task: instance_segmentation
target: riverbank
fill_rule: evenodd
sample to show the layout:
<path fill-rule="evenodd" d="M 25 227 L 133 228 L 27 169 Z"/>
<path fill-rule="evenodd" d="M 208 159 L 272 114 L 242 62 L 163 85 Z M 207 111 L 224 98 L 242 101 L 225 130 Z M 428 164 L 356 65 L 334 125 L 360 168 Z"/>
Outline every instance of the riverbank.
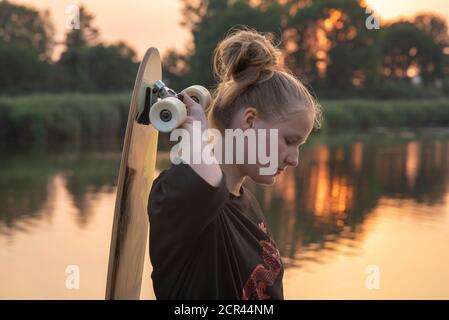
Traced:
<path fill-rule="evenodd" d="M 68 141 L 76 142 L 95 139 L 122 139 L 125 130 L 130 99 L 130 94 L 110 94 L 106 95 L 90 94 L 38 94 L 34 95 L 15 97 L 0 97 L 0 141 L 7 143 L 18 143 L 23 144 Z M 323 108 L 324 120 L 321 132 L 327 132 L 331 130 L 346 130 L 350 129 L 363 130 L 376 127 L 395 128 L 449 127 L 449 98 L 426 100 L 367 100 L 357 99 L 335 100 L 326 100 L 320 101 Z"/>

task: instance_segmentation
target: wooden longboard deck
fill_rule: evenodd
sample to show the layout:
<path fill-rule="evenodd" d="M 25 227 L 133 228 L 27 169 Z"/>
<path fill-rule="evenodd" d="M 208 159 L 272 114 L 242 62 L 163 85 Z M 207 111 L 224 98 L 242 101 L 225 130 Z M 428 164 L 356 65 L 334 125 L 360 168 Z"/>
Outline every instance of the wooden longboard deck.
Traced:
<path fill-rule="evenodd" d="M 106 299 L 140 299 L 143 269 L 146 255 L 146 247 L 148 235 L 148 218 L 147 211 L 148 197 L 154 177 L 157 153 L 158 131 L 149 124 L 146 115 L 149 107 L 154 101 L 149 99 L 151 88 L 155 81 L 162 79 L 162 74 L 160 56 L 157 48 L 150 48 L 146 53 L 140 65 L 136 79 L 130 106 L 119 172 L 110 251 L 106 290 Z"/>

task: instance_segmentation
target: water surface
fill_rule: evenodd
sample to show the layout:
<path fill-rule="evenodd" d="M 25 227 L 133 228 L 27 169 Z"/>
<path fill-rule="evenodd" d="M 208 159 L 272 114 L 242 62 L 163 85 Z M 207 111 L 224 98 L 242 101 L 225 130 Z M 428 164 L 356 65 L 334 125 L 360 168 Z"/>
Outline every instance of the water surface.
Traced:
<path fill-rule="evenodd" d="M 280 176 L 274 186 L 264 187 L 248 182 L 247 187 L 255 194 L 266 214 L 285 265 L 284 289 L 286 299 L 333 298 L 449 298 L 449 146 L 449 134 L 433 130 L 418 133 L 377 131 L 368 134 L 352 133 L 341 135 L 312 137 L 300 150 L 300 165 Z M 121 148 L 121 141 L 83 146 L 20 148 L 3 147 L 0 152 L 0 277 L 0 298 L 63 299 L 103 299 L 104 295 L 117 177 Z M 80 290 L 67 290 L 66 285 L 66 268 L 71 265 L 79 266 L 81 277 Z M 380 272 L 380 289 L 370 289 L 365 286 L 367 277 L 366 268 L 371 265 L 376 266 Z M 153 298 L 148 262 L 145 268 L 142 298 Z M 167 154 L 163 154 L 159 160 L 159 170 L 167 166 Z"/>

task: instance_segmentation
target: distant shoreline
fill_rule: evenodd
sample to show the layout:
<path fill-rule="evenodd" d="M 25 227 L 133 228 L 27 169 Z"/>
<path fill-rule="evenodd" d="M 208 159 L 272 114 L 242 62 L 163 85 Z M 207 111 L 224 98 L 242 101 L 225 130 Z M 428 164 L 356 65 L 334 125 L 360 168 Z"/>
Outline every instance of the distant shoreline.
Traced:
<path fill-rule="evenodd" d="M 35 94 L 26 96 L 10 97 L 0 97 L 0 140 L 4 143 L 17 143 L 24 144 L 33 143 L 78 142 L 87 140 L 116 139 L 122 139 L 126 125 L 130 100 L 130 94 L 84 94 L 68 93 L 66 94 Z M 319 132 L 360 130 L 390 128 L 408 128 L 412 130 L 430 127 L 440 130 L 449 127 L 449 98 L 439 98 L 437 99 L 384 100 L 350 99 L 320 101 L 324 111 L 324 123 Z"/>

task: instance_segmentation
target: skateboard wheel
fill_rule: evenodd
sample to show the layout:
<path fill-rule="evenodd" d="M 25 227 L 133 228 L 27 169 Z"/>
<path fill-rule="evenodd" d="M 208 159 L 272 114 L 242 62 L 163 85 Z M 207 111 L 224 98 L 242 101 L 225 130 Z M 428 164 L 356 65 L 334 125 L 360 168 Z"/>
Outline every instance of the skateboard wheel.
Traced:
<path fill-rule="evenodd" d="M 209 105 L 211 101 L 211 96 L 209 92 L 205 87 L 199 85 L 195 85 L 187 88 L 182 91 L 184 93 L 188 94 L 194 100 L 201 105 L 203 109 L 207 108 Z"/>
<path fill-rule="evenodd" d="M 155 103 L 150 110 L 150 121 L 154 128 L 161 132 L 170 132 L 180 126 L 184 121 L 187 115 L 187 111 L 184 103 L 175 97 L 167 97 Z"/>

